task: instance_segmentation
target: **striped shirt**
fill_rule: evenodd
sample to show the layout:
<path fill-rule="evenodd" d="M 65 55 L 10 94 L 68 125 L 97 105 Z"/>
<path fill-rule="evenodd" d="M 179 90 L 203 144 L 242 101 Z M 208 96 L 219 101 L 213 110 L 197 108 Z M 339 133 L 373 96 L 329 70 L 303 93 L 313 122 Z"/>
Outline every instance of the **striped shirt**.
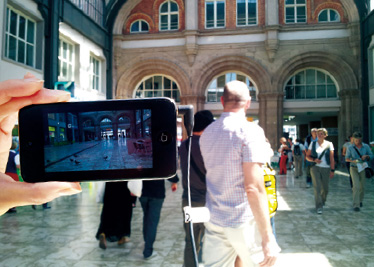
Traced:
<path fill-rule="evenodd" d="M 206 205 L 211 214 L 210 222 L 221 227 L 237 227 L 248 221 L 253 215 L 249 205 L 244 186 L 243 162 L 250 162 L 265 163 L 268 159 L 268 151 L 269 145 L 265 140 L 265 136 L 261 127 L 254 123 L 247 121 L 244 112 L 232 113 L 224 112 L 221 117 L 206 128 L 200 139 L 200 147 L 207 172 L 206 177 L 207 186 Z"/>

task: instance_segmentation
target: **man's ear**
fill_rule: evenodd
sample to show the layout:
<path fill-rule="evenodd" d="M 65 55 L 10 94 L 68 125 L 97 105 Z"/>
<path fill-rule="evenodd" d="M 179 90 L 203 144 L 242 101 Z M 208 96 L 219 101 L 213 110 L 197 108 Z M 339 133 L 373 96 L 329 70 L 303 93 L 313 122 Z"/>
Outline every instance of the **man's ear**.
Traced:
<path fill-rule="evenodd" d="M 245 109 L 249 109 L 251 101 L 251 99 L 250 99 L 248 100 L 247 100 L 245 105 Z"/>

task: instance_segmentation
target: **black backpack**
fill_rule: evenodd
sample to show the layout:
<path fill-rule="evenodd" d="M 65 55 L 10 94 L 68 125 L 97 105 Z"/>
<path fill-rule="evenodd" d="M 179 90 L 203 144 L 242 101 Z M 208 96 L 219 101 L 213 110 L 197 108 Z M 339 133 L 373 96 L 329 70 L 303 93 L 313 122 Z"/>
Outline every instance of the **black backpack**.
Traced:
<path fill-rule="evenodd" d="M 301 155 L 300 145 L 298 144 L 299 145 L 294 145 L 294 155 Z"/>

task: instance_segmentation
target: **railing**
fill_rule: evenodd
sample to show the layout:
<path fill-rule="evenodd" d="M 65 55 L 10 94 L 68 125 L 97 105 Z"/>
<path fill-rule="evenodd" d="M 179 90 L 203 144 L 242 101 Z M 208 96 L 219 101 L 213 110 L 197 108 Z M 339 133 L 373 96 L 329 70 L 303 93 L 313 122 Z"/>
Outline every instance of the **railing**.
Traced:
<path fill-rule="evenodd" d="M 74 4 L 98 24 L 101 26 L 104 26 L 104 9 L 105 7 L 104 0 L 69 0 Z"/>

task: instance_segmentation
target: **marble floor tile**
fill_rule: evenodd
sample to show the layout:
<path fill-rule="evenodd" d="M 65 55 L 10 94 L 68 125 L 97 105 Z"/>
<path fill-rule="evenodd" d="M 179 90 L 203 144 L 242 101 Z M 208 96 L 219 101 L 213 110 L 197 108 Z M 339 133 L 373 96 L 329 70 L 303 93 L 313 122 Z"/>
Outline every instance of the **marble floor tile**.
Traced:
<path fill-rule="evenodd" d="M 158 255 L 149 261 L 143 260 L 142 211 L 139 201 L 133 211 L 131 242 L 119 247 L 116 242 L 110 243 L 105 251 L 99 248 L 95 235 L 99 224 L 102 205 L 95 202 L 97 187 L 96 183 L 82 183 L 83 193 L 75 196 L 59 198 L 50 203 L 52 209 L 44 210 L 39 205 L 35 211 L 29 207 L 19 207 L 16 214 L 6 214 L 0 217 L 0 267 L 28 266 L 81 267 L 108 267 L 127 266 L 174 267 L 183 265 L 184 235 L 181 207 L 181 186 L 176 192 L 172 192 L 167 181 L 166 199 L 163 206 L 154 249 Z M 330 182 L 329 195 L 322 215 L 315 214 L 313 188 L 306 188 L 305 176 L 295 179 L 292 171 L 288 171 L 287 175 L 277 175 L 279 207 L 275 219 L 277 239 L 283 250 L 276 265 L 278 267 L 374 267 L 374 179 L 366 181 L 364 206 L 359 213 L 352 210 L 352 195 L 346 170 L 341 168 Z"/>

